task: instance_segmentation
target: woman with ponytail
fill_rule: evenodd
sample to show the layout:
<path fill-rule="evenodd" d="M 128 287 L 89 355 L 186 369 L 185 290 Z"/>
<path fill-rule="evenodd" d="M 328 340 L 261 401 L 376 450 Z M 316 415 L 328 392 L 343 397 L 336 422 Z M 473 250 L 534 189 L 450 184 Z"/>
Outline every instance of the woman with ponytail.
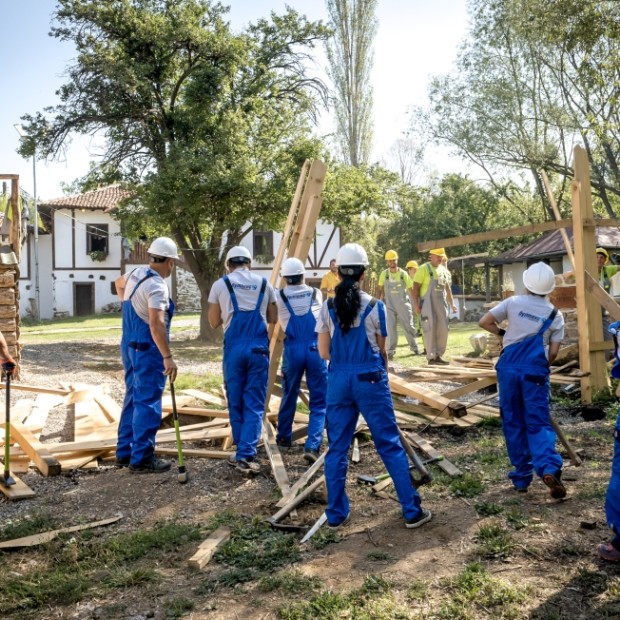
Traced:
<path fill-rule="evenodd" d="M 328 524 L 332 527 L 342 526 L 349 521 L 349 503 L 345 488 L 348 460 L 348 452 L 355 430 L 359 413 L 363 415 L 372 435 L 377 450 L 393 480 L 403 512 L 406 527 L 411 529 L 419 527 L 431 519 L 431 512 L 421 507 L 421 500 L 411 481 L 408 459 L 400 439 L 387 376 L 385 305 L 361 290 L 360 283 L 364 280 L 368 259 L 365 250 L 357 244 L 349 243 L 340 248 L 336 260 L 341 281 L 336 288 L 335 297 L 324 303 L 317 323 L 318 343 L 320 356 L 329 361 L 326 420 L 329 448 L 325 460 L 325 471 L 328 501 L 326 512 Z"/>

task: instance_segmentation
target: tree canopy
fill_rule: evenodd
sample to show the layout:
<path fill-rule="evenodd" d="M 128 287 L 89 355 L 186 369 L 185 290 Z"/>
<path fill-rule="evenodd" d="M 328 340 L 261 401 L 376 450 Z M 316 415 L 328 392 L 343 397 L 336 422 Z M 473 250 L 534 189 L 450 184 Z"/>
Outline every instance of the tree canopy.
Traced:
<path fill-rule="evenodd" d="M 240 33 L 234 33 L 225 19 L 227 8 L 207 0 L 59 0 L 51 35 L 75 44 L 77 55 L 58 94 L 60 104 L 25 118 L 30 138 L 24 144 L 21 152 L 51 157 L 59 155 L 74 133 L 103 136 L 102 154 L 86 183 L 120 181 L 135 191 L 134 197 L 118 211 L 128 236 L 173 234 L 200 288 L 204 309 L 210 285 L 222 272 L 225 248 L 238 243 L 251 227 L 276 228 L 284 221 L 303 160 L 321 154 L 320 142 L 311 137 L 310 124 L 326 92 L 323 83 L 309 74 L 308 62 L 312 49 L 329 34 L 322 22 L 311 22 L 288 7 L 286 13 L 259 20 Z M 207 321 L 202 320 L 201 335 L 208 335 Z"/>
<path fill-rule="evenodd" d="M 613 215 L 620 196 L 620 150 L 618 80 L 620 69 L 620 4 L 609 1 L 580 2 L 576 0 L 553 2 L 544 0 L 470 0 L 471 30 L 460 51 L 455 71 L 451 75 L 434 77 L 429 88 L 430 107 L 416 111 L 415 124 L 419 131 L 427 131 L 434 140 L 450 144 L 456 152 L 482 168 L 493 183 L 504 188 L 507 199 L 514 199 L 518 186 L 507 182 L 516 171 L 527 171 L 542 200 L 546 204 L 540 171 L 544 169 L 557 180 L 560 199 L 566 195 L 566 183 L 572 176 L 571 161 L 574 144 L 585 146 L 591 165 L 592 187 L 608 214 Z"/>

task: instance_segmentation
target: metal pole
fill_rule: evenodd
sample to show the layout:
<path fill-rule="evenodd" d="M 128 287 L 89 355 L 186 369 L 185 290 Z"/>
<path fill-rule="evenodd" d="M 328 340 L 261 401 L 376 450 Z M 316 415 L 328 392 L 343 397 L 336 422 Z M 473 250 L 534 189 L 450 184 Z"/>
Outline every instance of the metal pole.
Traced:
<path fill-rule="evenodd" d="M 33 155 L 33 196 L 34 204 L 33 208 L 34 218 L 34 269 L 35 291 L 35 301 L 34 316 L 36 323 L 40 322 L 40 295 L 39 272 L 39 264 L 38 239 L 39 235 L 38 222 L 38 204 L 36 178 L 36 149 Z"/>

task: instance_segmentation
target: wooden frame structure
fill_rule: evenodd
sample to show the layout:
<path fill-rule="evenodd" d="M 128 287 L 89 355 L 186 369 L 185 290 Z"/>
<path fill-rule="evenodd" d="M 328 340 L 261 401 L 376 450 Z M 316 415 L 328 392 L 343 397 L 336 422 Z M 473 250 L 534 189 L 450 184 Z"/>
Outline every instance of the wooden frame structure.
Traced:
<path fill-rule="evenodd" d="M 574 178 L 572 184 L 572 219 L 559 219 L 556 212 L 556 220 L 501 230 L 487 231 L 464 236 L 419 243 L 417 247 L 419 251 L 429 250 L 435 247 L 452 247 L 532 233 L 573 228 L 574 244 L 574 255 L 567 246 L 569 257 L 573 254 L 576 279 L 577 315 L 579 338 L 579 356 L 582 375 L 579 379 L 581 384 L 581 398 L 583 403 L 591 403 L 593 395 L 609 387 L 609 380 L 605 360 L 606 343 L 600 339 L 602 334 L 602 319 L 600 306 L 604 307 L 614 320 L 620 320 L 620 307 L 598 283 L 597 272 L 595 227 L 620 226 L 620 218 L 595 219 L 593 214 L 588 160 L 586 150 L 576 145 L 573 154 Z M 547 183 L 550 203 L 555 204 Z"/>

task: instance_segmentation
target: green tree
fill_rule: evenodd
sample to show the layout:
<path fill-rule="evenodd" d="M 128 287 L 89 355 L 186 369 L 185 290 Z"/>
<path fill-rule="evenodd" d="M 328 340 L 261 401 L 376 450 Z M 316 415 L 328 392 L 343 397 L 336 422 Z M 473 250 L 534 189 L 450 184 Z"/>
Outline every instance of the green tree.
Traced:
<path fill-rule="evenodd" d="M 530 192 L 525 186 L 506 183 L 518 170 L 527 173 L 543 204 L 547 205 L 539 170 L 544 169 L 556 175 L 561 200 L 571 200 L 568 188 L 572 174 L 571 164 L 573 147 L 578 142 L 587 149 L 592 171 L 592 188 L 607 212 L 612 216 L 620 194 L 620 144 L 617 87 L 620 68 L 620 7 L 617 2 L 601 1 L 595 2 L 528 0 L 471 0 L 471 30 L 461 48 L 455 73 L 432 79 L 429 92 L 430 107 L 416 111 L 415 124 L 419 131 L 427 131 L 434 140 L 449 144 L 462 156 L 482 168 L 493 183 L 510 190 L 505 197 L 517 204 Z M 526 191 L 520 198 L 515 190 Z"/>
<path fill-rule="evenodd" d="M 370 154 L 372 146 L 372 89 L 370 77 L 373 61 L 372 45 L 377 29 L 376 8 L 378 0 L 327 0 L 329 23 L 334 33 L 326 45 L 328 60 L 328 73 L 331 78 L 335 92 L 334 103 L 337 125 L 337 137 L 341 152 L 345 162 L 355 167 L 369 163 Z"/>
<path fill-rule="evenodd" d="M 21 150 L 26 154 L 36 143 L 38 155 L 57 157 L 72 133 L 95 134 L 106 138 L 103 153 L 90 175 L 89 182 L 121 181 L 135 193 L 119 210 L 126 234 L 151 236 L 169 233 L 175 238 L 200 288 L 202 306 L 201 337 L 212 337 L 206 318 L 207 297 L 212 283 L 223 271 L 223 258 L 227 248 L 238 243 L 253 226 L 276 230 L 284 221 L 303 160 L 317 155 L 321 145 L 310 137 L 309 123 L 325 90 L 322 83 L 308 75 L 306 62 L 313 47 L 326 39 L 327 31 L 323 24 L 310 22 L 289 8 L 284 15 L 262 19 L 239 34 L 234 34 L 225 20 L 226 7 L 206 0 L 59 0 L 52 36 L 75 43 L 77 58 L 68 71 L 68 80 L 58 93 L 61 104 L 25 118 L 31 137 Z"/>

